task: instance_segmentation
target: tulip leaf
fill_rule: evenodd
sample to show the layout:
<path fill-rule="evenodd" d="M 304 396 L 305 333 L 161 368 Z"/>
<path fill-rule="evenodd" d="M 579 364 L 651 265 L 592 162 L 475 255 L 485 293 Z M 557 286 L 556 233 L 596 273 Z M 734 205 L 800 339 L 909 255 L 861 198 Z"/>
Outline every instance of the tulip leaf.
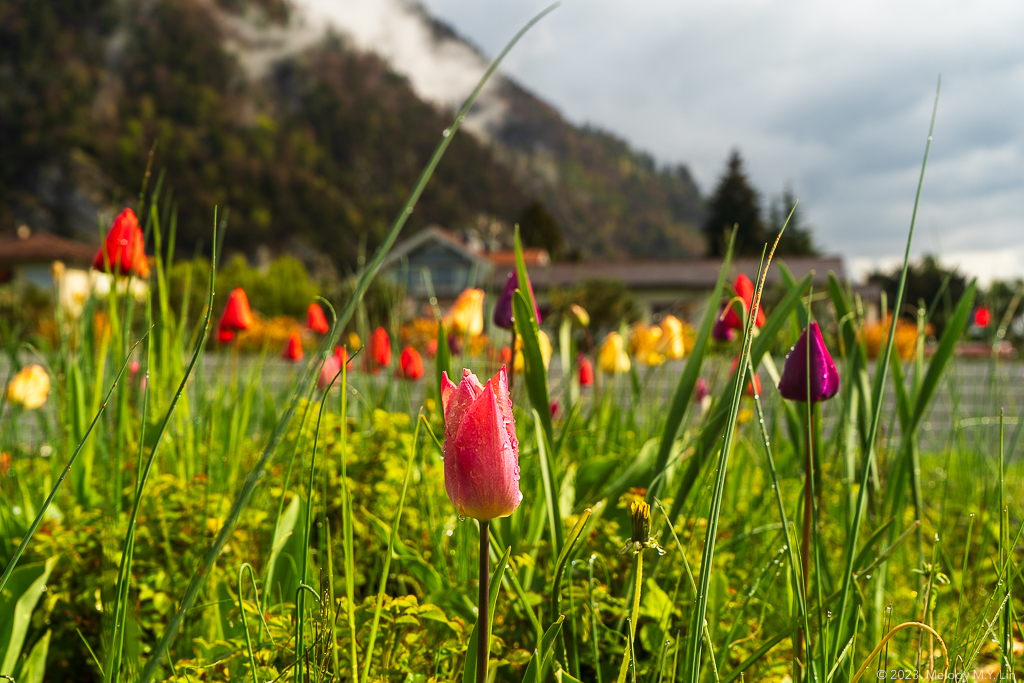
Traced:
<path fill-rule="evenodd" d="M 545 677 L 547 671 L 551 664 L 554 653 L 553 645 L 560 631 L 565 615 L 559 615 L 556 620 L 545 632 L 538 647 L 530 661 L 524 674 L 523 681 L 540 683 Z"/>
<path fill-rule="evenodd" d="M 729 243 L 715 287 L 707 302 L 705 312 L 693 347 L 682 372 L 667 415 L 658 454 L 648 483 L 646 500 L 649 504 L 654 501 L 664 480 L 664 475 L 672 448 L 695 388 L 701 370 L 718 309 L 718 302 L 721 298 L 732 255 L 736 231 L 732 231 Z"/>
<path fill-rule="evenodd" d="M 439 408 L 441 412 L 443 421 L 444 408 L 443 405 L 443 373 L 447 372 L 451 379 L 450 352 L 447 341 L 447 332 L 443 321 L 438 321 L 436 364 L 437 399 L 440 404 Z M 452 381 L 456 382 L 461 381 L 455 377 Z"/>
<path fill-rule="evenodd" d="M 552 583 L 552 597 L 553 613 L 559 613 L 560 592 L 561 581 L 565 566 L 591 515 L 590 508 L 584 510 L 568 535 L 557 558 Z"/>
<path fill-rule="evenodd" d="M 513 298 L 514 321 L 516 329 L 522 344 L 524 375 L 531 404 L 539 414 L 540 423 L 543 427 L 548 443 L 553 443 L 553 429 L 548 392 L 547 375 L 538 339 L 538 328 L 532 307 L 522 289 L 517 289 Z"/>
<path fill-rule="evenodd" d="M 562 517 L 558 498 L 559 487 L 555 478 L 553 464 L 550 459 L 550 449 L 545 435 L 541 427 L 541 418 L 536 409 L 533 410 L 539 460 L 541 465 L 547 508 L 548 520 L 552 536 L 551 537 L 554 548 L 560 551 L 563 547 Z"/>
<path fill-rule="evenodd" d="M 19 568 L 12 573 L 6 596 L 0 595 L 0 658 L 0 674 L 11 675 L 19 658 L 30 624 L 31 615 L 36 605 L 46 589 L 46 583 L 57 561 L 57 557 L 51 557 L 44 563 L 29 565 Z"/>
<path fill-rule="evenodd" d="M 488 637 L 492 629 L 498 594 L 511 551 L 511 545 L 504 552 L 491 574 L 489 588 L 489 605 L 487 631 Z M 479 620 L 474 625 L 468 645 L 465 662 L 463 683 L 476 683 L 477 664 L 477 646 L 479 635 L 478 631 Z"/>

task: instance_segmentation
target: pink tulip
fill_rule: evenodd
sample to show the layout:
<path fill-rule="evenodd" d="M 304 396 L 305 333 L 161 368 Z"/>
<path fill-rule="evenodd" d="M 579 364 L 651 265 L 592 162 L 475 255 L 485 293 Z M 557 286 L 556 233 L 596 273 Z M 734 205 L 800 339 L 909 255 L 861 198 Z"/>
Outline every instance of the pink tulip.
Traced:
<path fill-rule="evenodd" d="M 340 358 L 333 354 L 324 360 L 317 383 L 318 389 L 323 390 L 327 388 L 338 373 L 340 372 L 342 363 Z"/>
<path fill-rule="evenodd" d="M 519 487 L 518 442 L 516 436 L 512 405 L 509 393 L 506 369 L 503 365 L 498 373 L 485 384 L 481 384 L 476 375 L 465 369 L 458 387 L 443 373 L 442 390 L 445 424 L 444 470 L 446 490 L 459 515 L 484 520 L 511 515 L 523 499 Z"/>

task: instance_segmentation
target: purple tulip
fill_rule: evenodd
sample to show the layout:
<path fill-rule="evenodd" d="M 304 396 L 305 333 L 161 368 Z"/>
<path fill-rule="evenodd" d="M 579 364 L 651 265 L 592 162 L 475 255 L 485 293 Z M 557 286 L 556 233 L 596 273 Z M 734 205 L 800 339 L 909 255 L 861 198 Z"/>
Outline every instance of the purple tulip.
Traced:
<path fill-rule="evenodd" d="M 513 326 L 513 296 L 515 291 L 518 287 L 518 279 L 517 274 L 514 270 L 509 276 L 505 286 L 500 295 L 494 310 L 493 319 L 495 325 L 503 329 L 511 329 Z M 541 317 L 531 283 L 529 287 L 530 298 L 533 305 L 538 325 L 541 321 Z"/>
<path fill-rule="evenodd" d="M 780 394 L 786 399 L 803 402 L 808 399 L 808 386 L 810 390 L 810 399 L 812 403 L 826 400 L 835 396 L 839 389 L 840 381 L 836 367 L 826 347 L 817 323 L 812 322 L 808 328 L 804 330 L 796 344 L 787 355 L 779 385 Z M 810 377 L 808 382 L 808 329 L 812 332 L 810 342 Z"/>
<path fill-rule="evenodd" d="M 442 399 L 445 421 L 444 467 L 446 492 L 460 515 L 484 521 L 512 514 L 523 498 L 519 488 L 518 444 L 505 367 L 501 367 L 498 373 L 485 384 L 481 384 L 477 376 L 466 369 L 458 386 L 452 383 L 445 372 L 442 381 Z"/>
<path fill-rule="evenodd" d="M 735 331 L 723 318 L 726 309 L 722 305 L 717 313 L 712 331 L 712 338 L 717 341 L 722 342 L 731 342 L 735 335 Z"/>

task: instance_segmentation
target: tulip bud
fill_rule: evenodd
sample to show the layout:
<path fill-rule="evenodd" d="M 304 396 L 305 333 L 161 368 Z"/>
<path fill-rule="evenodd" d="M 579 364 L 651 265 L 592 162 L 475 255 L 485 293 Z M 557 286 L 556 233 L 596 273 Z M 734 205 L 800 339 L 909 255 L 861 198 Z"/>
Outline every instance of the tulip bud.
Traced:
<path fill-rule="evenodd" d="M 980 328 L 985 328 L 989 325 L 991 318 L 989 310 L 985 307 L 981 307 L 976 310 L 974 317 L 975 324 Z"/>
<path fill-rule="evenodd" d="M 581 386 L 586 387 L 592 386 L 594 383 L 594 369 L 592 363 L 589 358 L 584 355 L 580 354 L 577 359 L 577 363 L 579 370 L 579 382 Z"/>
<path fill-rule="evenodd" d="M 725 321 L 725 314 L 726 316 L 725 306 L 721 306 L 718 311 L 712 330 L 712 338 L 719 342 L 731 342 L 735 335 L 734 331 Z"/>
<path fill-rule="evenodd" d="M 247 330 L 253 325 L 253 318 L 245 291 L 241 288 L 236 288 L 231 293 L 219 323 L 219 329 L 230 331 Z"/>
<path fill-rule="evenodd" d="M 762 385 L 758 375 L 754 373 L 751 381 L 748 381 L 747 384 L 745 394 L 751 397 L 760 396 L 762 392 Z M 738 357 L 732 361 L 731 368 L 731 372 L 735 373 L 737 370 L 739 359 Z"/>
<path fill-rule="evenodd" d="M 460 516 L 486 520 L 511 515 L 522 500 L 519 483 L 518 444 L 505 366 L 485 386 L 467 369 L 458 387 L 452 383 L 445 371 L 442 376 L 442 398 L 445 426 L 444 467 L 446 492 Z"/>
<path fill-rule="evenodd" d="M 313 331 L 322 334 L 327 333 L 330 329 L 322 309 L 317 303 L 310 303 L 308 307 L 308 316 L 307 327 Z"/>
<path fill-rule="evenodd" d="M 683 324 L 679 319 L 671 315 L 667 315 L 662 321 L 660 326 L 661 332 L 661 336 L 656 347 L 658 352 L 670 360 L 678 360 L 683 358 L 685 354 L 685 345 L 683 335 Z"/>
<path fill-rule="evenodd" d="M 92 264 L 93 268 L 100 271 L 125 275 L 135 275 L 142 278 L 149 277 L 149 267 L 144 250 L 144 237 L 133 209 L 126 208 L 115 220 L 107 234 L 104 244 L 97 253 Z"/>
<path fill-rule="evenodd" d="M 786 358 L 779 384 L 780 393 L 786 399 L 803 402 L 807 401 L 809 396 L 812 403 L 832 398 L 839 391 L 839 373 L 826 347 L 817 323 L 813 322 L 804 331 Z M 810 330 L 810 359 L 808 363 L 808 330 Z M 810 366 L 810 374 L 808 377 L 808 365 Z"/>
<path fill-rule="evenodd" d="M 581 327 L 588 327 L 590 324 L 590 317 L 588 312 L 583 308 L 577 304 L 572 304 L 570 307 L 570 312 L 575 323 Z"/>
<path fill-rule="evenodd" d="M 552 345 L 548 336 L 543 330 L 538 330 L 538 344 L 542 359 L 545 371 L 548 370 L 553 350 Z M 522 338 L 517 336 L 516 343 L 516 350 L 513 368 L 514 373 L 524 373 L 524 362 Z"/>
<path fill-rule="evenodd" d="M 741 272 L 737 277 L 734 284 L 734 293 L 742 300 L 744 311 L 749 315 L 755 291 L 755 287 L 749 278 Z M 730 303 L 725 317 L 724 322 L 730 329 L 743 329 L 743 321 L 737 313 L 734 307 L 735 303 Z M 755 325 L 759 327 L 763 326 L 766 319 L 763 311 L 759 305 L 757 311 L 755 321 Z"/>
<path fill-rule="evenodd" d="M 697 380 L 694 391 L 694 402 L 699 406 L 701 415 L 704 415 L 710 408 L 712 400 L 707 387 L 707 381 L 702 377 Z"/>
<path fill-rule="evenodd" d="M 383 327 L 377 327 L 370 336 L 370 359 L 376 366 L 383 367 L 390 365 L 391 361 L 391 348 L 389 336 Z"/>
<path fill-rule="evenodd" d="M 425 373 L 422 357 L 416 349 L 411 346 L 406 346 L 403 350 L 400 356 L 399 363 L 401 375 L 406 379 L 415 381 L 421 379 Z"/>
<path fill-rule="evenodd" d="M 462 292 L 442 319 L 445 328 L 451 335 L 459 337 L 470 336 L 477 336 L 483 332 L 483 311 L 484 291 L 480 289 L 469 288 Z"/>
<path fill-rule="evenodd" d="M 629 372 L 631 365 L 630 360 L 625 351 L 623 340 L 620 334 L 613 331 L 607 335 L 600 349 L 598 358 L 600 367 L 602 371 L 608 374 Z"/>
<path fill-rule="evenodd" d="M 44 368 L 36 363 L 25 367 L 12 378 L 7 386 L 6 397 L 9 402 L 20 406 L 26 410 L 33 410 L 42 407 L 46 402 L 51 385 L 49 376 Z"/>
<path fill-rule="evenodd" d="M 348 348 L 354 353 L 358 351 L 362 348 L 362 343 L 358 334 L 354 331 L 349 333 L 348 338 Z"/>
<path fill-rule="evenodd" d="M 518 286 L 518 277 L 516 272 L 511 272 L 494 310 L 493 319 L 495 325 L 504 329 L 511 329 L 513 325 L 513 295 Z M 529 287 L 529 294 L 539 326 L 541 318 L 531 283 Z"/>
<path fill-rule="evenodd" d="M 292 332 L 288 340 L 283 354 L 283 358 L 297 362 L 302 360 L 304 353 L 300 335 L 296 332 Z"/>
<path fill-rule="evenodd" d="M 341 370 L 342 360 L 336 355 L 332 355 L 325 359 L 320 371 L 317 383 L 318 389 L 323 390 L 327 388 Z"/>

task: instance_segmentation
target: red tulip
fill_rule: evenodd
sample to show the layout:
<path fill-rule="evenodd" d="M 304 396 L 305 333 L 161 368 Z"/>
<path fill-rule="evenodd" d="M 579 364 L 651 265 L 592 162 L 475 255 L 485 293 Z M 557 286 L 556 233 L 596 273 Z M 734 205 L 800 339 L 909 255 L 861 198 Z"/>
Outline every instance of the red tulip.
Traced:
<path fill-rule="evenodd" d="M 436 357 L 437 353 L 438 345 L 436 338 L 432 338 L 427 342 L 426 351 L 428 357 L 432 358 Z"/>
<path fill-rule="evenodd" d="M 512 405 L 509 394 L 506 370 L 504 366 L 484 386 L 470 370 L 465 370 L 460 384 L 456 387 L 444 372 L 442 379 L 442 398 L 445 422 L 444 470 L 446 490 L 459 515 L 485 520 L 511 515 L 522 500 L 519 483 L 518 447 Z"/>
<path fill-rule="evenodd" d="M 762 386 L 758 376 L 755 372 L 752 379 L 752 382 L 747 382 L 746 391 L 745 393 L 749 396 L 760 396 L 762 392 Z M 731 372 L 735 373 L 738 366 L 738 357 L 733 360 L 731 367 Z"/>
<path fill-rule="evenodd" d="M 744 308 L 748 315 L 751 307 L 755 290 L 754 286 L 750 279 L 744 274 L 740 273 L 737 277 L 734 286 L 735 294 L 743 300 Z M 743 329 L 743 322 L 735 310 L 734 305 L 730 305 L 723 321 L 726 326 L 732 329 Z M 755 321 L 755 325 L 759 327 L 763 326 L 765 322 L 765 315 L 759 304 L 757 311 Z"/>
<path fill-rule="evenodd" d="M 225 329 L 218 324 L 216 331 L 216 338 L 218 343 L 225 344 L 232 342 L 235 336 L 235 332 L 229 329 Z"/>
<path fill-rule="evenodd" d="M 134 211 L 127 207 L 114 221 L 106 237 L 104 245 L 97 252 L 92 265 L 94 269 L 117 274 L 133 275 L 143 278 L 149 277 L 149 267 L 144 250 L 144 238 Z"/>
<path fill-rule="evenodd" d="M 502 363 L 507 365 L 513 362 L 512 351 L 510 346 L 503 346 L 500 351 Z"/>
<path fill-rule="evenodd" d="M 370 357 L 373 363 L 380 367 L 385 367 L 391 364 L 391 349 L 390 340 L 386 331 L 383 327 L 377 327 L 371 335 L 370 342 Z"/>
<path fill-rule="evenodd" d="M 236 288 L 231 293 L 219 323 L 220 330 L 235 331 L 249 329 L 253 323 L 253 318 L 245 291 L 241 288 Z"/>
<path fill-rule="evenodd" d="M 406 379 L 415 381 L 421 379 L 425 373 L 422 357 L 416 349 L 411 346 L 406 346 L 401 353 L 399 361 L 401 375 Z"/>
<path fill-rule="evenodd" d="M 988 326 L 991 318 L 989 310 L 987 308 L 981 307 L 975 313 L 974 320 L 976 325 L 981 328 L 984 328 Z"/>
<path fill-rule="evenodd" d="M 577 361 L 579 369 L 579 381 L 580 385 L 585 387 L 592 386 L 594 382 L 594 370 L 592 362 L 585 355 L 579 354 Z"/>
<path fill-rule="evenodd" d="M 560 405 L 558 401 L 551 401 L 549 407 L 551 417 L 555 417 L 559 411 Z"/>
<path fill-rule="evenodd" d="M 330 329 L 322 309 L 317 303 L 310 303 L 308 309 L 308 316 L 307 327 L 317 333 L 327 333 Z"/>
<path fill-rule="evenodd" d="M 342 363 L 346 363 L 350 371 L 353 363 L 349 360 L 348 354 L 346 350 L 343 346 L 339 345 L 335 347 L 334 356 L 337 360 L 339 364 L 339 368 Z"/>
<path fill-rule="evenodd" d="M 301 361 L 304 354 L 301 340 L 299 334 L 296 332 L 292 332 L 288 340 L 283 356 L 285 359 L 295 361 Z"/>
<path fill-rule="evenodd" d="M 807 402 L 809 390 L 812 403 L 832 398 L 838 392 L 840 384 L 838 371 L 826 347 L 817 322 L 812 322 L 803 332 L 787 356 L 779 384 L 780 393 L 784 398 L 796 401 Z M 808 332 L 810 332 L 810 358 L 808 361 Z M 808 376 L 808 364 L 810 371 Z"/>

